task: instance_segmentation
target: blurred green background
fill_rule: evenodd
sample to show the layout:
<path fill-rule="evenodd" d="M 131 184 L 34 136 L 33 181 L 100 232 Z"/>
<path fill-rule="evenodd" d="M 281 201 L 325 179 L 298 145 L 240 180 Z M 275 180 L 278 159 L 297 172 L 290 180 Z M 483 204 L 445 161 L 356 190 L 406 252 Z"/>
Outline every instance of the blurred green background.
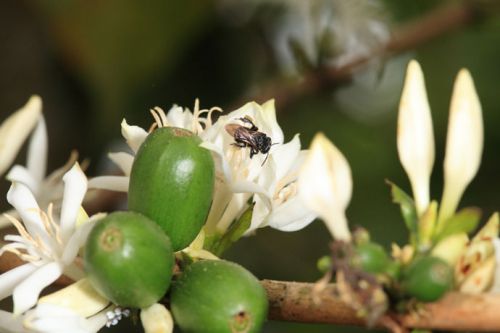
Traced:
<path fill-rule="evenodd" d="M 309 72 L 303 64 L 300 48 L 294 51 L 298 66 L 292 72 L 284 70 L 271 35 L 284 33 L 282 14 L 286 7 L 295 5 L 296 1 L 253 1 L 207 0 L 91 1 L 87 0 L 33 1 L 0 1 L 0 121 L 24 104 L 32 93 L 42 95 L 50 142 L 49 171 L 65 163 L 71 149 L 77 149 L 82 157 L 91 159 L 89 175 L 96 175 L 107 167 L 105 154 L 121 143 L 120 119 L 146 127 L 152 122 L 148 109 L 158 105 L 168 110 L 173 103 L 192 108 L 195 98 L 200 98 L 202 107 L 220 106 L 229 111 L 243 103 L 268 93 L 267 83 L 276 81 L 292 85 Z M 396 116 L 406 63 L 413 57 L 420 61 L 424 71 L 434 121 L 437 157 L 432 182 L 432 197 L 440 199 L 442 186 L 442 161 L 449 104 L 454 78 L 460 68 L 466 67 L 472 72 L 483 108 L 486 136 L 483 163 L 476 178 L 466 192 L 460 206 L 475 205 L 483 208 L 483 220 L 499 207 L 500 127 L 500 19 L 494 6 L 476 16 L 474 21 L 431 40 L 420 43 L 407 52 L 378 60 L 374 66 L 364 67 L 349 80 L 296 96 L 291 100 L 276 99 L 278 119 L 289 141 L 295 133 L 301 133 L 302 146 L 306 148 L 316 131 L 323 131 L 343 152 L 351 165 L 354 181 L 353 198 L 348 210 L 349 223 L 368 228 L 374 239 L 389 247 L 391 242 L 404 243 L 406 235 L 397 207 L 391 203 L 385 179 L 390 179 L 409 191 L 409 184 L 399 162 L 396 149 Z M 328 252 L 329 233 L 319 220 L 300 232 L 286 233 L 265 229 L 241 241 L 225 256 L 244 265 L 260 278 L 313 281 L 320 277 L 315 264 L 317 259 Z M 376 3 L 384 14 L 377 18 L 394 33 L 402 26 L 431 12 L 447 2 L 425 0 L 416 2 L 385 0 Z M 264 332 L 358 332 L 364 329 L 316 325 L 268 322 Z M 329 24 L 336 25 L 336 19 L 351 22 L 362 21 L 364 16 L 342 18 L 338 12 Z M 117 330 L 141 331 L 123 324 Z M 9 185 L 2 179 L 0 189 L 5 194 Z M 4 210 L 7 205 L 2 195 L 0 203 Z M 334 59 L 343 55 L 341 49 L 336 51 Z M 350 34 L 348 23 L 343 33 Z M 477 1 L 482 7 L 488 1 Z"/>

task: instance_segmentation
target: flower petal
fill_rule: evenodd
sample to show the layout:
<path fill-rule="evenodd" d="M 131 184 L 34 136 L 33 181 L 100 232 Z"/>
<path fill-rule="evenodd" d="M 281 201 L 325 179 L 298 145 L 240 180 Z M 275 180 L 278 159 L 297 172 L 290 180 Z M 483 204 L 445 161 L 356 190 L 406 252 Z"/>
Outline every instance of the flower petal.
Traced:
<path fill-rule="evenodd" d="M 110 302 L 98 293 L 92 286 L 89 280 L 86 278 L 78 281 L 66 287 L 48 295 L 40 298 L 38 304 L 50 304 L 60 306 L 73 311 L 83 317 L 88 317 L 102 311 Z"/>
<path fill-rule="evenodd" d="M 267 224 L 272 228 L 287 232 L 297 231 L 307 226 L 317 218 L 317 214 L 314 212 L 306 208 L 298 196 L 297 196 L 287 200 L 287 201 L 277 207 L 275 207 L 267 219 Z"/>
<path fill-rule="evenodd" d="M 46 126 L 45 121 L 43 116 L 40 116 L 37 126 L 31 137 L 28 149 L 27 162 L 27 168 L 32 176 L 40 185 L 45 177 L 46 173 L 48 150 L 48 138 Z M 36 193 L 38 193 L 38 188 L 31 189 Z"/>
<path fill-rule="evenodd" d="M 245 181 L 238 181 L 234 183 L 233 183 L 231 187 L 231 191 L 234 193 L 254 193 L 261 194 L 265 196 L 269 197 L 268 191 L 263 187 L 253 182 Z"/>
<path fill-rule="evenodd" d="M 12 269 L 0 275 L 0 300 L 1 300 L 11 295 L 15 287 L 28 276 L 35 271 L 37 267 L 31 263 L 27 263 Z"/>
<path fill-rule="evenodd" d="M 148 135 L 146 131 L 140 127 L 136 126 L 132 126 L 128 125 L 125 119 L 123 119 L 121 125 L 121 130 L 122 134 L 130 148 L 132 149 L 134 153 L 138 153 L 137 152 L 140 146 L 144 141 Z"/>
<path fill-rule="evenodd" d="M 348 162 L 342 154 L 322 133 L 318 133 L 313 139 L 309 153 L 300 171 L 298 182 L 298 192 L 302 201 L 307 208 L 316 213 L 326 222 L 327 226 L 335 238 L 339 240 L 350 241 L 351 237 L 347 224 L 347 220 L 345 216 L 345 210 L 351 198 L 352 190 L 352 180 L 351 171 Z"/>
<path fill-rule="evenodd" d="M 480 166 L 483 147 L 483 126 L 481 106 L 474 85 L 473 80 L 468 70 L 462 69 L 457 76 L 451 101 L 444 166 L 444 189 L 438 221 L 444 221 L 454 213 L 465 189 L 475 176 Z"/>
<path fill-rule="evenodd" d="M 32 307 L 37 303 L 38 297 L 41 291 L 55 281 L 62 273 L 62 266 L 56 262 L 51 262 L 40 267 L 23 281 L 15 287 L 13 293 L 14 313 L 19 315 Z"/>
<path fill-rule="evenodd" d="M 28 187 L 32 193 L 36 194 L 39 188 L 40 183 L 28 169 L 20 165 L 14 165 L 7 174 L 6 179 L 12 182 L 16 182 L 21 183 Z"/>
<path fill-rule="evenodd" d="M 86 333 L 97 332 L 97 330 L 93 330 L 86 319 L 70 309 L 56 305 L 50 304 L 40 304 L 35 308 L 27 313 L 24 320 L 24 326 L 32 332 L 49 333 L 65 333 L 69 332 L 74 333 Z"/>
<path fill-rule="evenodd" d="M 7 194 L 7 200 L 18 212 L 28 232 L 34 237 L 40 237 L 47 244 L 53 245 L 53 242 L 47 233 L 43 225 L 40 214 L 40 209 L 31 191 L 26 186 L 21 183 L 17 183 L 13 182 Z"/>
<path fill-rule="evenodd" d="M 87 190 L 87 179 L 80 167 L 78 163 L 75 163 L 73 167 L 64 175 L 63 180 L 65 185 L 64 188 L 64 194 L 61 211 L 60 224 L 61 236 L 64 242 L 68 240 L 74 230 L 77 219 L 83 199 Z"/>
<path fill-rule="evenodd" d="M 134 160 L 134 156 L 128 153 L 123 152 L 120 152 L 116 153 L 109 153 L 108 156 L 111 159 L 113 163 L 117 165 L 120 169 L 126 176 L 130 176 L 131 168 L 132 170 L 132 165 Z"/>
<path fill-rule="evenodd" d="M 184 109 L 180 106 L 174 105 L 168 112 L 166 116 L 169 126 L 179 127 L 193 131 L 193 115 L 188 109 Z"/>
<path fill-rule="evenodd" d="M 42 104 L 41 98 L 34 94 L 24 106 L 6 119 L 0 126 L 0 175 L 4 173 L 7 168 L 12 164 L 21 146 L 35 126 L 41 114 Z"/>
<path fill-rule="evenodd" d="M 122 192 L 128 192 L 129 182 L 129 176 L 100 176 L 89 179 L 88 185 L 89 189 L 98 189 L 115 191 Z"/>
<path fill-rule="evenodd" d="M 108 320 L 107 313 L 108 309 L 112 309 L 112 307 L 108 307 L 108 308 L 95 315 L 91 317 L 87 318 L 87 323 L 88 329 L 87 333 L 94 333 L 98 332 L 107 324 Z"/>
<path fill-rule="evenodd" d="M 429 204 L 429 189 L 430 177 L 434 161 L 434 138 L 432 126 L 432 121 L 425 86 L 423 74 L 419 64 L 414 60 L 409 63 L 400 103 L 398 119 L 397 142 L 398 151 L 401 162 L 410 180 L 417 209 L 418 214 L 422 214 L 427 208 Z"/>
<path fill-rule="evenodd" d="M 254 206 L 252 212 L 252 217 L 250 227 L 245 231 L 245 235 L 251 235 L 256 229 L 261 228 L 266 226 L 267 218 L 271 211 L 271 207 L 265 202 L 269 200 L 267 200 L 261 196 L 256 196 L 253 198 L 254 202 Z"/>
<path fill-rule="evenodd" d="M 169 333 L 173 332 L 174 323 L 171 315 L 164 305 L 156 303 L 148 308 L 141 310 L 140 316 L 141 320 L 145 333 Z"/>
<path fill-rule="evenodd" d="M 216 228 L 220 233 L 224 233 L 234 220 L 240 216 L 248 206 L 247 202 L 251 195 L 246 193 L 238 193 L 233 195 L 222 216 L 217 223 Z"/>
<path fill-rule="evenodd" d="M 261 126 L 260 130 L 262 131 L 272 138 L 272 143 L 283 143 L 284 137 L 283 132 L 279 125 L 277 121 L 275 107 L 275 102 L 273 98 L 257 108 L 256 117 L 256 122 Z"/>
<path fill-rule="evenodd" d="M 68 265 L 71 264 L 77 255 L 79 250 L 85 242 L 97 219 L 92 220 L 81 224 L 71 236 L 67 242 L 61 260 L 64 265 Z"/>
<path fill-rule="evenodd" d="M 276 166 L 276 172 L 275 170 L 276 179 L 282 179 L 286 174 L 292 167 L 298 157 L 300 151 L 301 145 L 299 134 L 296 134 L 290 142 L 276 146 L 272 152 L 272 156 L 275 162 Z"/>
<path fill-rule="evenodd" d="M 0 311 L 0 332 L 7 333 L 31 333 L 23 327 L 22 317 L 14 315 L 13 313 L 1 310 Z"/>
<path fill-rule="evenodd" d="M 214 189 L 214 196 L 212 202 L 204 228 L 207 234 L 211 234 L 215 231 L 217 224 L 222 216 L 233 195 L 228 186 L 222 181 L 216 178 Z"/>

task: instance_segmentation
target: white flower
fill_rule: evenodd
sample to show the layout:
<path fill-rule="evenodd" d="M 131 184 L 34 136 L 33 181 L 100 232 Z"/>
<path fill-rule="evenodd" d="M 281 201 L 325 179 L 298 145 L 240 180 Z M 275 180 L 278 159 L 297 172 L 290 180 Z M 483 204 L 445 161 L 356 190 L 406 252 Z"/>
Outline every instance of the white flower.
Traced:
<path fill-rule="evenodd" d="M 9 312 L 0 310 L 0 328 L 2 332 L 9 333 L 96 333 L 105 326 L 108 320 L 105 311 L 87 318 L 82 316 L 71 309 L 66 307 L 50 304 L 40 304 L 23 315 L 15 315 Z"/>
<path fill-rule="evenodd" d="M 397 143 L 399 156 L 402 164 L 410 180 L 417 209 L 419 215 L 423 214 L 426 210 L 429 204 L 430 199 L 429 190 L 430 177 L 434 161 L 434 139 L 430 109 L 428 102 L 423 75 L 419 63 L 413 60 L 409 63 L 399 109 L 397 137 Z"/>
<path fill-rule="evenodd" d="M 454 213 L 463 194 L 466 188 L 475 176 L 479 168 L 483 147 L 483 127 L 481 106 L 474 85 L 471 75 L 467 70 L 462 69 L 456 78 L 451 102 L 447 138 L 446 150 L 444 164 L 444 188 L 439 217 L 438 221 L 443 221 Z"/>
<path fill-rule="evenodd" d="M 300 142 L 298 136 L 288 143 L 283 145 L 283 133 L 277 122 L 273 100 L 261 105 L 254 103 L 248 103 L 239 109 L 219 118 L 215 124 L 211 122 L 211 113 L 221 109 L 200 110 L 197 102 L 193 114 L 189 110 L 174 106 L 166 115 L 159 107 L 151 111 L 156 121 L 154 127 L 175 126 L 190 130 L 199 135 L 203 142 L 201 146 L 211 150 L 214 156 L 216 177 L 213 202 L 207 220 L 205 229 L 208 234 L 225 232 L 232 222 L 236 219 L 248 208 L 250 199 L 255 202 L 254 214 L 249 232 L 260 227 L 269 226 L 285 231 L 299 230 L 313 221 L 316 215 L 298 203 L 296 186 L 297 170 L 301 161 Z M 259 130 L 271 138 L 273 145 L 268 155 L 258 154 L 251 158 L 248 149 L 233 146 L 234 138 L 226 130 L 226 125 L 231 124 L 244 125 L 239 118 L 250 117 Z M 114 153 L 109 156 L 123 170 L 124 176 L 111 176 L 97 177 L 90 180 L 88 187 L 124 191 L 128 191 L 128 183 L 134 156 L 127 153 Z M 122 133 L 134 154 L 148 135 L 148 131 L 136 126 L 131 126 L 122 121 Z"/>
<path fill-rule="evenodd" d="M 101 176 L 89 179 L 89 188 L 94 189 L 101 189 L 125 192 L 128 192 L 129 179 L 135 155 L 149 133 L 145 130 L 138 126 L 130 126 L 124 118 L 121 124 L 121 132 L 132 152 L 132 153 L 121 152 L 108 154 L 109 158 L 120 168 L 124 175 L 122 176 Z M 151 128 L 171 126 L 184 128 L 192 131 L 198 134 L 202 133 L 204 129 L 211 126 L 211 114 L 215 111 L 222 111 L 216 107 L 209 110 L 199 109 L 198 99 L 195 104 L 195 108 L 194 113 L 175 105 L 165 114 L 163 110 L 158 107 L 151 110 L 151 112 L 156 121 Z M 204 113 L 208 114 L 206 118 L 201 117 Z"/>
<path fill-rule="evenodd" d="M 270 100 L 262 105 L 252 102 L 245 105 L 239 109 L 219 118 L 215 124 L 207 129 L 200 135 L 203 140 L 202 146 L 213 151 L 215 155 L 216 171 L 216 180 L 213 203 L 205 227 L 207 234 L 216 233 L 224 233 L 234 220 L 238 218 L 248 207 L 249 200 L 255 203 L 253 211 L 251 225 L 246 234 L 250 233 L 255 229 L 267 226 L 283 231 L 294 231 L 303 228 L 315 219 L 316 214 L 303 206 L 297 198 L 297 171 L 303 159 L 303 154 L 300 150 L 300 141 L 298 136 L 288 143 L 283 143 L 284 137 L 283 133 L 277 122 L 274 101 Z M 227 125 L 236 124 L 243 125 L 241 118 L 250 118 L 258 128 L 262 132 L 271 138 L 273 144 L 268 155 L 260 154 L 255 155 L 251 158 L 248 149 L 238 147 L 234 145 L 234 138 L 225 129 Z"/>
<path fill-rule="evenodd" d="M 39 96 L 32 96 L 24 108 L 18 111 L 7 120 L 0 130 L 0 157 L 3 161 L 8 155 L 11 160 L 17 153 L 21 144 L 34 126 L 35 128 L 30 139 L 28 149 L 26 167 L 19 165 L 14 165 L 6 177 L 9 181 L 23 184 L 27 186 L 35 197 L 40 206 L 45 207 L 50 203 L 54 203 L 54 209 L 57 213 L 60 208 L 60 203 L 63 191 L 62 176 L 70 169 L 77 159 L 78 154 L 75 152 L 72 153 L 67 163 L 62 167 L 53 171 L 50 175 L 46 175 L 48 144 L 48 140 L 47 131 L 44 118 L 41 112 L 42 102 Z M 3 214 L 0 218 L 0 228 L 10 225 L 9 221 Z M 17 218 L 18 214 L 14 209 L 6 213 Z M 5 166 L 9 166 L 12 161 L 11 161 Z"/>
<path fill-rule="evenodd" d="M 239 217 L 248 207 L 248 201 L 254 193 L 267 194 L 265 189 L 258 184 L 258 179 L 269 160 L 263 165 L 266 155 L 258 154 L 251 158 L 248 149 L 240 148 L 233 145 L 234 139 L 225 129 L 226 125 L 231 124 L 243 125 L 239 118 L 250 117 L 260 131 L 270 137 L 272 142 L 281 144 L 283 140 L 283 132 L 277 123 L 273 100 L 261 105 L 254 103 L 248 103 L 239 109 L 219 118 L 216 123 L 200 135 L 203 141 L 202 146 L 214 152 L 215 161 L 216 181 L 212 207 L 207 219 L 206 229 L 209 234 L 215 231 L 223 233 L 235 219 Z M 271 158 L 277 146 L 273 146 L 269 154 Z"/>
<path fill-rule="evenodd" d="M 373 51 L 382 47 L 390 39 L 390 33 L 381 1 L 369 0 L 326 0 L 314 1 L 292 0 L 273 0 L 283 6 L 282 16 L 272 22 L 273 26 L 269 30 L 275 51 L 279 59 L 279 63 L 286 72 L 296 73 L 301 61 L 296 53 L 298 46 L 308 62 L 315 65 L 325 61 L 334 66 L 342 66 L 356 59 L 373 55 Z"/>
<path fill-rule="evenodd" d="M 259 194 L 254 197 L 255 203 L 252 216 L 252 223 L 247 233 L 262 227 L 267 226 L 284 231 L 295 231 L 303 228 L 313 221 L 317 217 L 316 213 L 306 207 L 300 199 L 298 194 L 299 188 L 297 181 L 299 174 L 299 170 L 305 159 L 307 152 L 300 150 L 300 141 L 297 134 L 290 142 L 276 147 L 266 163 L 263 167 L 258 181 L 260 186 L 266 190 L 265 195 Z"/>
<path fill-rule="evenodd" d="M 52 283 L 63 274 L 75 279 L 83 277 L 83 272 L 74 262 L 80 248 L 83 244 L 94 223 L 100 216 L 96 216 L 77 225 L 77 221 L 81 211 L 81 204 L 87 188 L 87 180 L 77 163 L 62 177 L 65 185 L 60 217 L 56 222 L 54 218 L 51 204 L 46 212 L 41 210 L 29 188 L 21 183 L 14 182 L 7 195 L 8 202 L 15 207 L 24 224 L 11 217 L 8 217 L 17 229 L 20 235 L 7 235 L 4 239 L 11 242 L 1 248 L 0 253 L 8 251 L 17 255 L 27 263 L 0 275 L 0 300 L 12 294 L 14 305 L 14 313 L 19 315 L 35 305 L 41 290 Z"/>
<path fill-rule="evenodd" d="M 24 325 L 29 331 L 44 333 L 95 333 L 105 326 L 108 320 L 105 311 L 93 316 L 86 318 L 68 308 L 50 304 L 39 304 L 37 307 L 27 313 L 24 320 Z"/>
<path fill-rule="evenodd" d="M 345 211 L 350 201 L 352 193 L 352 180 L 351 171 L 348 163 L 343 154 L 321 133 L 317 133 L 312 142 L 310 151 L 302 168 L 301 168 L 298 182 L 300 198 L 307 207 L 318 214 L 325 222 L 333 237 L 338 240 L 351 241 L 351 234 L 347 225 L 348 221 L 345 215 Z"/>
<path fill-rule="evenodd" d="M 34 95 L 28 101 L 25 106 L 18 110 L 3 122 L 0 127 L 0 176 L 4 173 L 6 169 L 10 167 L 23 143 L 36 125 L 41 116 L 42 103 L 39 96 Z"/>

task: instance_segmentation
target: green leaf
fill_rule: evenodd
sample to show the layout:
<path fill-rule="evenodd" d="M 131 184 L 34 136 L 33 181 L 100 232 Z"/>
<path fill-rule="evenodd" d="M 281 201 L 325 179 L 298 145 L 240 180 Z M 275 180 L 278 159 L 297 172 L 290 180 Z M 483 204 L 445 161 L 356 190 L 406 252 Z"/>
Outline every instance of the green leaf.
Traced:
<path fill-rule="evenodd" d="M 461 210 L 454 215 L 448 219 L 444 221 L 443 226 L 439 232 L 436 236 L 434 242 L 436 243 L 448 236 L 464 232 L 469 233 L 474 230 L 477 226 L 480 220 L 481 212 L 478 208 L 469 207 Z"/>
<path fill-rule="evenodd" d="M 418 223 L 418 251 L 424 252 L 431 248 L 432 244 L 433 236 L 435 232 L 435 228 L 437 220 L 437 201 L 432 201 L 429 205 L 427 209 L 421 216 Z"/>
<path fill-rule="evenodd" d="M 418 219 L 415 205 L 413 199 L 399 187 L 387 179 L 386 182 L 391 188 L 391 192 L 392 198 L 394 203 L 399 204 L 403 218 L 408 229 L 410 233 L 410 239 L 412 244 L 415 245 L 418 233 Z"/>

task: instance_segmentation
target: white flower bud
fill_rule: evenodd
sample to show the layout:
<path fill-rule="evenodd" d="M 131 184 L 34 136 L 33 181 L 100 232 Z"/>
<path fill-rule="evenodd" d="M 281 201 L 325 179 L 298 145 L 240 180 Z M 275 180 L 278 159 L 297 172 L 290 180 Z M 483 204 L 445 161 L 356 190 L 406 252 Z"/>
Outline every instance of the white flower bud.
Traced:
<path fill-rule="evenodd" d="M 420 65 L 414 60 L 409 63 L 399 108 L 397 139 L 397 144 L 400 160 L 410 180 L 417 211 L 419 215 L 423 214 L 429 204 L 429 187 L 430 177 L 434 162 L 434 139 L 431 116 L 425 86 L 423 74 Z"/>
<path fill-rule="evenodd" d="M 335 239 L 339 240 L 350 241 L 351 237 L 347 224 L 347 219 L 345 215 L 345 211 L 350 201 L 352 192 L 352 182 L 351 171 L 348 162 L 342 154 L 322 133 L 318 133 L 314 138 L 311 145 L 310 151 L 300 171 L 298 183 L 298 187 L 299 194 L 305 206 L 319 215 L 325 222 L 329 230 Z"/>
<path fill-rule="evenodd" d="M 481 106 L 474 85 L 471 75 L 467 70 L 462 69 L 459 73 L 455 82 L 450 110 L 444 166 L 444 188 L 439 217 L 440 222 L 444 221 L 454 213 L 462 196 L 465 189 L 475 176 L 478 170 L 480 164 L 483 147 L 483 127 Z"/>

